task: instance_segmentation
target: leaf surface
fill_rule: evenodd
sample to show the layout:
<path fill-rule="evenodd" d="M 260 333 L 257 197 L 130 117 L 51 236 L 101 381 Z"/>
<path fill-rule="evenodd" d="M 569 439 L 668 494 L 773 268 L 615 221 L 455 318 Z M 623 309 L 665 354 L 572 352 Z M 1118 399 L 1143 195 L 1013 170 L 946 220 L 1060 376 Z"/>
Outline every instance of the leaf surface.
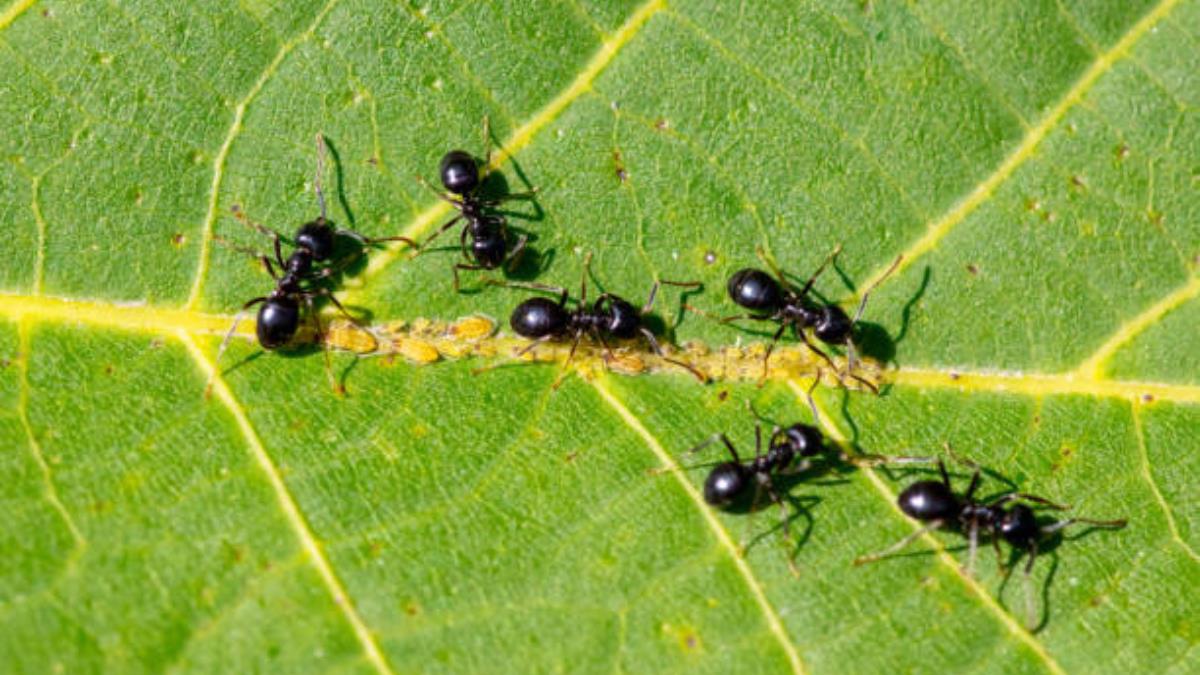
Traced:
<path fill-rule="evenodd" d="M 1200 172 L 1200 4 L 1194 0 L 994 3 L 587 2 L 387 3 L 376 0 L 232 4 L 15 2 L 0 10 L 0 112 L 11 126 L 0 142 L 0 223 L 10 242 L 0 266 L 0 439 L 0 493 L 9 516 L 0 530 L 0 661 L 9 671 L 335 671 L 1194 672 L 1200 507 L 1194 487 L 1200 466 Z M 417 183 L 452 146 L 482 153 L 480 121 L 487 114 L 499 143 L 494 159 L 510 190 L 539 187 L 537 202 L 511 205 L 545 271 L 536 279 L 576 289 L 585 253 L 593 253 L 593 286 L 640 302 L 654 279 L 703 281 L 706 291 L 685 300 L 721 316 L 732 312 L 723 282 L 762 248 L 802 281 L 838 242 L 845 251 L 816 289 L 850 308 L 901 253 L 903 264 L 872 293 L 866 316 L 890 364 L 882 397 L 821 387 L 816 396 L 826 433 L 846 446 L 877 454 L 939 454 L 945 442 L 1017 485 L 1096 518 L 1129 518 L 1128 529 L 1072 537 L 1042 554 L 1032 574 L 1042 629 L 1026 630 L 1020 569 L 1006 578 L 985 547 L 970 578 L 960 536 L 926 536 L 906 555 L 857 569 L 849 561 L 914 531 L 893 502 L 911 476 L 851 470 L 787 482 L 797 579 L 772 506 L 755 516 L 713 511 L 700 498 L 704 469 L 678 470 L 683 450 L 722 430 L 747 454 L 754 439 L 744 400 L 780 423 L 809 419 L 804 378 L 767 384 L 722 379 L 705 388 L 678 371 L 568 378 L 558 391 L 553 363 L 471 372 L 487 361 L 333 357 L 350 395 L 330 394 L 320 354 L 259 354 L 248 340 L 234 340 L 205 399 L 221 335 L 242 303 L 271 289 L 256 262 L 213 241 L 268 248 L 232 211 L 285 232 L 314 217 L 314 136 L 325 134 L 332 156 L 326 179 L 332 219 L 369 236 L 429 236 L 449 212 Z M 483 314 L 503 325 L 520 292 L 483 286 L 467 271 L 463 295 L 450 290 L 456 230 L 419 259 L 389 247 L 347 276 L 343 299 L 382 326 Z M 719 349 L 755 338 L 681 311 L 671 288 L 657 306 L 679 339 Z"/>

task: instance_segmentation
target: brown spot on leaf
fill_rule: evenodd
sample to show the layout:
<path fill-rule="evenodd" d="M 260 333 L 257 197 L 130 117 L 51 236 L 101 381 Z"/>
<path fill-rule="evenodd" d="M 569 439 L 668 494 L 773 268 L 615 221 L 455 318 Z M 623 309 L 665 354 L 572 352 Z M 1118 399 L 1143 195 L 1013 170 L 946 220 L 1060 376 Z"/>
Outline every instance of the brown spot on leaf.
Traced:
<path fill-rule="evenodd" d="M 655 123 L 655 128 L 660 131 L 663 131 L 670 128 L 670 124 L 668 120 L 664 118 L 659 118 Z"/>
<path fill-rule="evenodd" d="M 1127 145 L 1122 143 L 1123 144 L 1118 145 L 1114 152 L 1117 159 L 1122 161 L 1128 158 L 1130 154 L 1130 149 Z"/>
<path fill-rule="evenodd" d="M 175 233 L 171 238 L 171 243 L 177 247 L 182 247 L 186 242 L 186 236 L 181 233 Z"/>
<path fill-rule="evenodd" d="M 619 181 L 624 182 L 628 181 L 628 174 L 624 165 L 621 152 L 618 150 L 613 150 L 613 156 L 614 168 L 615 174 Z"/>
<path fill-rule="evenodd" d="M 978 275 L 979 271 L 978 266 L 972 263 L 966 265 L 966 270 L 972 275 Z"/>

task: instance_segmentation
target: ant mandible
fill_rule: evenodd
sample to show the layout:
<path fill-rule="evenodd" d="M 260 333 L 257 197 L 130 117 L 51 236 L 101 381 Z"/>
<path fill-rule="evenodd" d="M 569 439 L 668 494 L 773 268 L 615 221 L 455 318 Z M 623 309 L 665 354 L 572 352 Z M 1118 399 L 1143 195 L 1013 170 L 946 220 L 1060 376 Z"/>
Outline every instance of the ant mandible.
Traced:
<path fill-rule="evenodd" d="M 685 369 L 702 382 L 708 382 L 707 376 L 688 363 L 666 356 L 654 335 L 645 325 L 643 317 L 651 311 L 660 284 L 694 289 L 700 282 L 680 282 L 663 280 L 654 282 L 645 305 L 639 309 L 626 300 L 612 293 L 602 293 L 589 308 L 587 301 L 587 281 L 591 257 L 590 252 L 584 260 L 580 295 L 574 310 L 567 310 L 568 291 L 564 288 L 534 283 L 489 281 L 491 284 L 549 292 L 560 296 L 557 302 L 548 298 L 536 297 L 525 300 L 516 307 L 510 317 L 510 325 L 516 333 L 533 341 L 516 355 L 523 355 L 541 343 L 553 340 L 574 339 L 563 369 L 564 375 L 584 334 L 591 334 L 604 348 L 606 361 L 613 355 L 606 339 L 627 340 L 642 335 L 655 354 L 664 360 Z M 553 386 L 557 388 L 563 379 L 561 375 Z"/>
<path fill-rule="evenodd" d="M 239 212 L 237 219 L 272 239 L 274 257 L 238 245 L 219 237 L 213 237 L 216 242 L 256 257 L 276 282 L 276 287 L 270 294 L 251 299 L 241 307 L 219 348 L 217 358 L 219 362 L 243 314 L 256 305 L 260 305 L 256 319 L 256 334 L 259 345 L 265 350 L 271 351 L 292 343 L 300 327 L 302 303 L 315 327 L 316 341 L 324 346 L 326 371 L 334 391 L 341 391 L 333 377 L 322 324 L 313 302 L 318 297 L 327 298 L 351 323 L 363 328 L 345 309 L 329 289 L 318 286 L 320 282 L 342 271 L 361 256 L 368 246 L 386 241 L 405 239 L 401 237 L 370 238 L 350 230 L 338 229 L 328 218 L 322 183 L 326 148 L 323 136 L 317 134 L 317 165 L 313 184 L 320 212 L 317 218 L 299 227 L 291 243 L 296 249 L 285 259 L 282 255 L 282 235 L 272 229 L 247 219 Z M 357 242 L 359 249 L 356 254 L 336 263 L 333 259 L 338 236 L 349 237 Z"/>
<path fill-rule="evenodd" d="M 746 495 L 750 487 L 754 487 L 750 510 L 751 514 L 757 513 L 763 491 L 780 510 L 780 526 L 793 551 L 797 545 L 789 524 L 788 512 L 772 478 L 800 474 L 811 468 L 815 459 L 822 455 L 826 461 L 864 467 L 885 464 L 925 463 L 931 460 L 924 457 L 869 455 L 852 456 L 830 446 L 817 426 L 799 423 L 784 427 L 774 425 L 768 438 L 766 453 L 762 451 L 762 423 L 766 421 L 748 400 L 747 408 L 755 418 L 755 456 L 744 462 L 724 431 L 714 434 L 699 444 L 685 451 L 685 455 L 694 454 L 718 440 L 724 444 L 732 460 L 708 464 L 691 465 L 683 468 L 713 467 L 704 481 L 703 496 L 708 504 L 722 509 L 727 508 Z M 807 396 L 814 423 L 819 425 L 819 415 L 811 393 L 821 378 L 818 373 L 809 389 Z M 798 573 L 790 554 L 787 561 L 794 574 Z"/>
<path fill-rule="evenodd" d="M 1034 618 L 1030 575 L 1042 541 L 1068 526 L 1081 523 L 1097 527 L 1118 529 L 1126 526 L 1127 520 L 1099 520 L 1077 517 L 1065 518 L 1046 524 L 1040 524 L 1035 509 L 1068 510 L 1070 506 L 1057 504 L 1039 496 L 1017 492 L 1007 492 L 987 502 L 976 499 L 974 495 L 980 483 L 981 468 L 976 463 L 959 457 L 947 446 L 947 452 L 961 463 L 974 469 L 966 491 L 960 495 L 954 492 L 944 461 L 937 460 L 941 481 L 919 481 L 907 487 L 897 498 L 898 507 L 908 516 L 926 525 L 884 550 L 855 558 L 854 565 L 860 565 L 879 560 L 895 554 L 929 531 L 946 527 L 965 533 L 968 539 L 968 560 L 963 570 L 968 576 L 972 576 L 980 532 L 989 535 L 1001 570 L 1005 569 L 1000 548 L 1000 539 L 1004 540 L 1015 550 L 1029 554 L 1023 570 L 1028 627 L 1033 628 Z"/>
<path fill-rule="evenodd" d="M 506 218 L 492 208 L 505 201 L 531 198 L 538 192 L 537 188 L 524 192 L 485 198 L 481 195 L 482 186 L 491 165 L 491 138 L 489 121 L 485 115 L 483 122 L 485 154 L 482 164 L 474 156 L 464 150 L 452 150 L 442 157 L 439 167 L 440 181 L 447 192 L 439 191 L 418 175 L 417 180 L 459 212 L 420 245 L 409 239 L 403 239 L 420 254 L 435 238 L 462 221 L 466 221 L 460 235 L 460 250 L 468 263 L 456 263 L 452 268 L 455 292 L 460 291 L 459 270 L 492 270 L 503 266 L 508 272 L 515 268 L 527 244 L 527 237 L 521 234 L 511 246 Z M 468 248 L 467 237 L 471 240 Z M 481 175 L 481 165 L 485 172 Z"/>
<path fill-rule="evenodd" d="M 787 328 L 791 327 L 794 334 L 811 350 L 827 362 L 835 373 L 839 372 L 830 357 L 810 341 L 804 331 L 812 327 L 815 338 L 826 344 L 846 346 L 847 352 L 847 375 L 878 393 L 877 386 L 854 373 L 855 361 L 854 330 L 865 309 L 870 293 L 899 266 L 902 256 L 898 256 L 889 269 L 864 292 L 853 320 L 836 304 L 815 302 L 809 295 L 815 281 L 842 251 L 839 243 L 798 292 L 794 290 L 780 269 L 758 248 L 758 256 L 771 267 L 774 277 L 759 269 L 747 268 L 735 272 L 728 280 L 727 289 L 730 298 L 738 305 L 746 309 L 765 313 L 732 316 L 721 319 L 722 323 L 743 319 L 774 322 L 780 324 L 766 351 L 763 361 L 763 380 L 767 377 L 771 353 Z"/>

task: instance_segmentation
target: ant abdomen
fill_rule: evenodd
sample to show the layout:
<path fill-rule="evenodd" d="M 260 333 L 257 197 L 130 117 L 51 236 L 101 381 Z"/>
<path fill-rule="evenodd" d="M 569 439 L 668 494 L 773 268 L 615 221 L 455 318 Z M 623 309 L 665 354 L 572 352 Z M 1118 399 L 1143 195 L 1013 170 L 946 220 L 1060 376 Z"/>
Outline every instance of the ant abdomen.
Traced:
<path fill-rule="evenodd" d="M 705 501 L 712 506 L 723 507 L 730 505 L 745 490 L 747 483 L 747 471 L 741 464 L 732 462 L 725 462 L 714 467 L 706 479 L 703 492 Z"/>
<path fill-rule="evenodd" d="M 517 334 L 530 339 L 538 339 L 559 333 L 565 330 L 569 321 L 569 316 L 567 311 L 564 307 L 550 299 L 541 297 L 532 297 L 519 304 L 512 313 L 510 319 L 510 325 Z"/>
<path fill-rule="evenodd" d="M 907 487 L 898 497 L 898 506 L 908 516 L 923 522 L 938 520 L 951 521 L 958 517 L 961 507 L 957 498 L 945 483 L 937 481 L 919 481 Z"/>
<path fill-rule="evenodd" d="M 256 331 L 259 344 L 266 350 L 273 350 L 288 344 L 293 338 L 298 330 L 300 321 L 300 309 L 298 304 L 292 297 L 286 296 L 269 298 L 260 308 L 257 314 Z"/>
<path fill-rule="evenodd" d="M 774 310 L 781 305 L 783 298 L 782 290 L 776 281 L 763 271 L 751 268 L 746 268 L 734 273 L 729 279 L 727 285 L 727 290 L 730 297 L 735 303 L 747 309 L 765 311 Z"/>

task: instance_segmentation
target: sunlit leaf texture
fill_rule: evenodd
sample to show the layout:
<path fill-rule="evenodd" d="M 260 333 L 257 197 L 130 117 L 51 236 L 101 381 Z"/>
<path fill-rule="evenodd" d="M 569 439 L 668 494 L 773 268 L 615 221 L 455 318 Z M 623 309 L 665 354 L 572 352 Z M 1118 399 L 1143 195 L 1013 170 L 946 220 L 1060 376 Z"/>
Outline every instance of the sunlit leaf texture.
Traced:
<path fill-rule="evenodd" d="M 210 2 L 11 0 L 0 11 L 0 365 L 0 669 L 9 672 L 962 672 L 1182 673 L 1200 670 L 1200 492 L 1200 2 L 1193 0 L 894 1 L 540 0 Z M 483 117 L 489 116 L 507 189 L 541 188 L 536 201 L 512 203 L 512 224 L 530 235 L 542 282 L 576 287 L 585 254 L 592 253 L 593 285 L 640 302 L 654 279 L 703 281 L 704 293 L 663 292 L 658 310 L 680 341 L 702 342 L 712 351 L 759 338 L 681 310 L 683 301 L 719 316 L 735 313 L 723 281 L 762 249 L 802 281 L 838 242 L 845 251 L 816 290 L 849 307 L 901 252 L 903 265 L 873 293 L 864 318 L 888 347 L 882 396 L 823 386 L 815 391 L 825 433 L 864 453 L 941 455 L 944 442 L 1016 485 L 1096 518 L 1129 518 L 1124 531 L 1076 531 L 1039 558 L 1033 576 L 1040 628 L 1027 630 L 1020 569 L 1006 578 L 985 546 L 974 579 L 963 574 L 964 540 L 947 532 L 918 540 L 908 555 L 855 569 L 850 561 L 914 531 L 893 500 L 914 474 L 854 469 L 788 482 L 796 577 L 774 506 L 756 515 L 711 511 L 698 495 L 705 470 L 650 471 L 721 458 L 719 445 L 682 459 L 682 451 L 721 430 L 749 454 L 754 430 L 745 400 L 779 423 L 809 420 L 805 379 L 698 383 L 681 372 L 571 376 L 555 391 L 556 364 L 503 367 L 474 375 L 487 360 L 332 357 L 347 396 L 331 392 L 320 353 L 262 354 L 240 337 L 214 366 L 219 339 L 242 303 L 273 288 L 255 260 L 214 239 L 265 250 L 270 244 L 233 213 L 289 233 L 318 212 L 312 185 L 318 133 L 328 138 L 330 218 L 367 235 L 429 236 L 449 211 L 417 182 L 454 146 L 481 154 Z M 523 295 L 463 273 L 465 294 L 451 291 L 457 232 L 420 257 L 386 247 L 345 276 L 343 300 L 377 326 L 485 315 L 506 331 L 508 312 Z M 1009 489 L 993 475 L 983 492 Z"/>

